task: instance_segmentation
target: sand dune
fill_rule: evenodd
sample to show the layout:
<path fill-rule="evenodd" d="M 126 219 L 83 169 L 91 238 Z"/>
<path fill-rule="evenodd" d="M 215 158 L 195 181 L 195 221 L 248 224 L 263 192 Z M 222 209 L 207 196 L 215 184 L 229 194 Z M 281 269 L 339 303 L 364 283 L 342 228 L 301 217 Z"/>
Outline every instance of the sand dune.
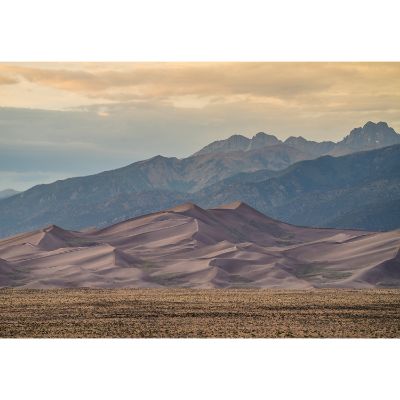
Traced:
<path fill-rule="evenodd" d="M 181 287 L 214 288 L 224 287 L 289 288 L 307 289 L 315 287 L 400 287 L 400 231 L 379 233 L 353 230 L 319 229 L 294 226 L 269 218 L 240 201 L 213 209 L 205 210 L 194 204 L 188 203 L 163 211 L 131 219 L 103 229 L 78 232 L 65 230 L 53 225 L 34 231 L 0 240 L 0 286 L 40 288 L 73 287 Z"/>

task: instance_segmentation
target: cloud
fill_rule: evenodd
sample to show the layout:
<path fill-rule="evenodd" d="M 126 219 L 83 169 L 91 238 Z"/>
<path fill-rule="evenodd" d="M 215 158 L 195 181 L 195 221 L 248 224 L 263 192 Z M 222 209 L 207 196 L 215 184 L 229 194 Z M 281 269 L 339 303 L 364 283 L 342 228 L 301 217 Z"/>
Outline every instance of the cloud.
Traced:
<path fill-rule="evenodd" d="M 0 85 L 10 85 L 15 84 L 19 82 L 16 78 L 12 78 L 8 76 L 2 75 L 0 75 Z"/>
<path fill-rule="evenodd" d="M 3 71 L 28 81 L 63 90 L 75 92 L 87 92 L 104 89 L 108 86 L 101 82 L 101 78 L 86 71 L 79 71 L 64 69 L 57 69 L 39 68 L 27 67 L 16 65 L 4 65 L 0 67 L 0 71 Z"/>
<path fill-rule="evenodd" d="M 79 69 L 80 64 L 70 65 L 46 64 L 35 67 L 22 65 L 2 65 L 0 69 L 20 79 L 57 89 L 86 95 L 89 99 L 98 98 L 111 101 L 123 101 L 140 100 L 144 101 L 163 100 L 184 96 L 194 96 L 228 102 L 235 96 L 246 96 L 251 101 L 258 101 L 263 98 L 275 98 L 290 101 L 299 96 L 304 100 L 304 96 L 327 93 L 349 95 L 355 92 L 373 95 L 377 92 L 394 93 L 400 89 L 400 64 L 394 63 L 241 63 L 121 63 L 117 66 L 106 64 L 85 64 Z"/>

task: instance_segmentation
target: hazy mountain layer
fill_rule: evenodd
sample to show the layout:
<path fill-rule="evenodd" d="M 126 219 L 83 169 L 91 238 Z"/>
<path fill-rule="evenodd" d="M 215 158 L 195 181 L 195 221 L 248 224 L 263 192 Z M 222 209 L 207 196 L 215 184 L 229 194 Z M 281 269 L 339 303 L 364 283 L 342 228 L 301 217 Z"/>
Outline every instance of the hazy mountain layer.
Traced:
<path fill-rule="evenodd" d="M 12 189 L 5 189 L 0 191 L 0 199 L 4 199 L 10 197 L 19 193 L 21 193 L 17 191 Z"/>
<path fill-rule="evenodd" d="M 126 167 L 89 176 L 68 179 L 45 185 L 38 185 L 20 194 L 0 201 L 0 237 L 50 224 L 59 224 L 68 228 L 77 229 L 90 225 L 100 226 L 133 216 L 162 209 L 184 201 L 188 194 L 243 171 L 247 172 L 265 169 L 280 170 L 300 160 L 308 159 L 308 155 L 285 145 L 278 145 L 247 151 L 238 151 L 226 154 L 222 157 L 209 154 L 182 159 L 157 156 L 151 159 L 134 163 Z"/>
<path fill-rule="evenodd" d="M 338 157 L 325 156 L 314 160 L 299 162 L 282 171 L 278 172 L 271 178 L 266 171 L 266 179 L 262 180 L 262 171 L 257 172 L 253 178 L 251 174 L 246 174 L 243 180 L 237 180 L 233 177 L 216 185 L 211 186 L 197 193 L 194 199 L 203 206 L 208 207 L 238 199 L 246 202 L 260 211 L 279 219 L 299 225 L 337 227 L 378 230 L 396 229 L 400 227 L 400 214 L 395 209 L 400 203 L 400 144 L 381 149 Z"/>
<path fill-rule="evenodd" d="M 78 229 L 90 226 L 103 226 L 135 216 L 169 207 L 187 200 L 195 201 L 204 206 L 214 206 L 228 201 L 243 200 L 264 212 L 289 222 L 309 225 L 342 226 L 382 230 L 400 227 L 399 218 L 387 215 L 381 219 L 374 218 L 372 224 L 354 213 L 359 208 L 372 204 L 379 207 L 380 202 L 390 202 L 398 200 L 398 175 L 393 170 L 386 176 L 386 155 L 375 160 L 371 166 L 367 157 L 351 159 L 362 167 L 346 161 L 338 161 L 334 170 L 330 170 L 330 159 L 309 164 L 294 164 L 299 161 L 313 159 L 326 152 L 338 154 L 377 147 L 395 143 L 400 136 L 384 123 L 373 124 L 369 122 L 362 128 L 355 129 L 347 137 L 337 144 L 330 142 L 319 143 L 292 137 L 282 143 L 271 135 L 260 133 L 250 139 L 236 135 L 229 139 L 211 144 L 194 156 L 183 159 L 158 156 L 117 169 L 85 177 L 72 178 L 46 185 L 39 185 L 22 193 L 0 200 L 0 237 L 28 230 L 36 229 L 47 224 L 58 224 L 70 229 Z M 351 181 L 343 180 L 342 175 L 351 177 Z M 343 215 L 349 215 L 344 222 Z"/>

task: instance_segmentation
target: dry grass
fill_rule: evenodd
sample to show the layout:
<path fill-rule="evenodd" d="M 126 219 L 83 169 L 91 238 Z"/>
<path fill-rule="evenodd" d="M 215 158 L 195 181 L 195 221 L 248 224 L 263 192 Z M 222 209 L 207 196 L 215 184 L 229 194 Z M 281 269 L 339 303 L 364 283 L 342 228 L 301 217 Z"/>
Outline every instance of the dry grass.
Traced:
<path fill-rule="evenodd" d="M 87 338 L 98 337 L 168 337 L 211 337 L 234 338 L 263 337 L 400 337 L 400 290 L 333 290 L 329 289 L 305 291 L 285 290 L 251 290 L 241 289 L 219 290 L 163 289 L 128 289 L 106 290 L 80 289 L 45 290 L 26 290 L 0 289 L 0 337 L 83 337 Z"/>

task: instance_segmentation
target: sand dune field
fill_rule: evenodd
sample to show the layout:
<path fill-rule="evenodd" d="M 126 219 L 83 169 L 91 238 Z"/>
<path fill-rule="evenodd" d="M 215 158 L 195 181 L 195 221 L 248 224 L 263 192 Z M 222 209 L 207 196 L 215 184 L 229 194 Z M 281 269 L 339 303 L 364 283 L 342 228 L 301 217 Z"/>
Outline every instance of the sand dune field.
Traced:
<path fill-rule="evenodd" d="M 78 232 L 65 230 L 54 225 L 35 231 L 0 240 L 0 286 L 24 288 L 155 288 L 172 287 L 195 288 L 280 288 L 287 289 L 400 287 L 400 231 L 378 233 L 362 231 L 308 228 L 290 225 L 271 219 L 243 203 L 238 202 L 213 209 L 205 210 L 191 203 L 184 204 L 175 208 L 124 221 L 103 229 Z"/>

